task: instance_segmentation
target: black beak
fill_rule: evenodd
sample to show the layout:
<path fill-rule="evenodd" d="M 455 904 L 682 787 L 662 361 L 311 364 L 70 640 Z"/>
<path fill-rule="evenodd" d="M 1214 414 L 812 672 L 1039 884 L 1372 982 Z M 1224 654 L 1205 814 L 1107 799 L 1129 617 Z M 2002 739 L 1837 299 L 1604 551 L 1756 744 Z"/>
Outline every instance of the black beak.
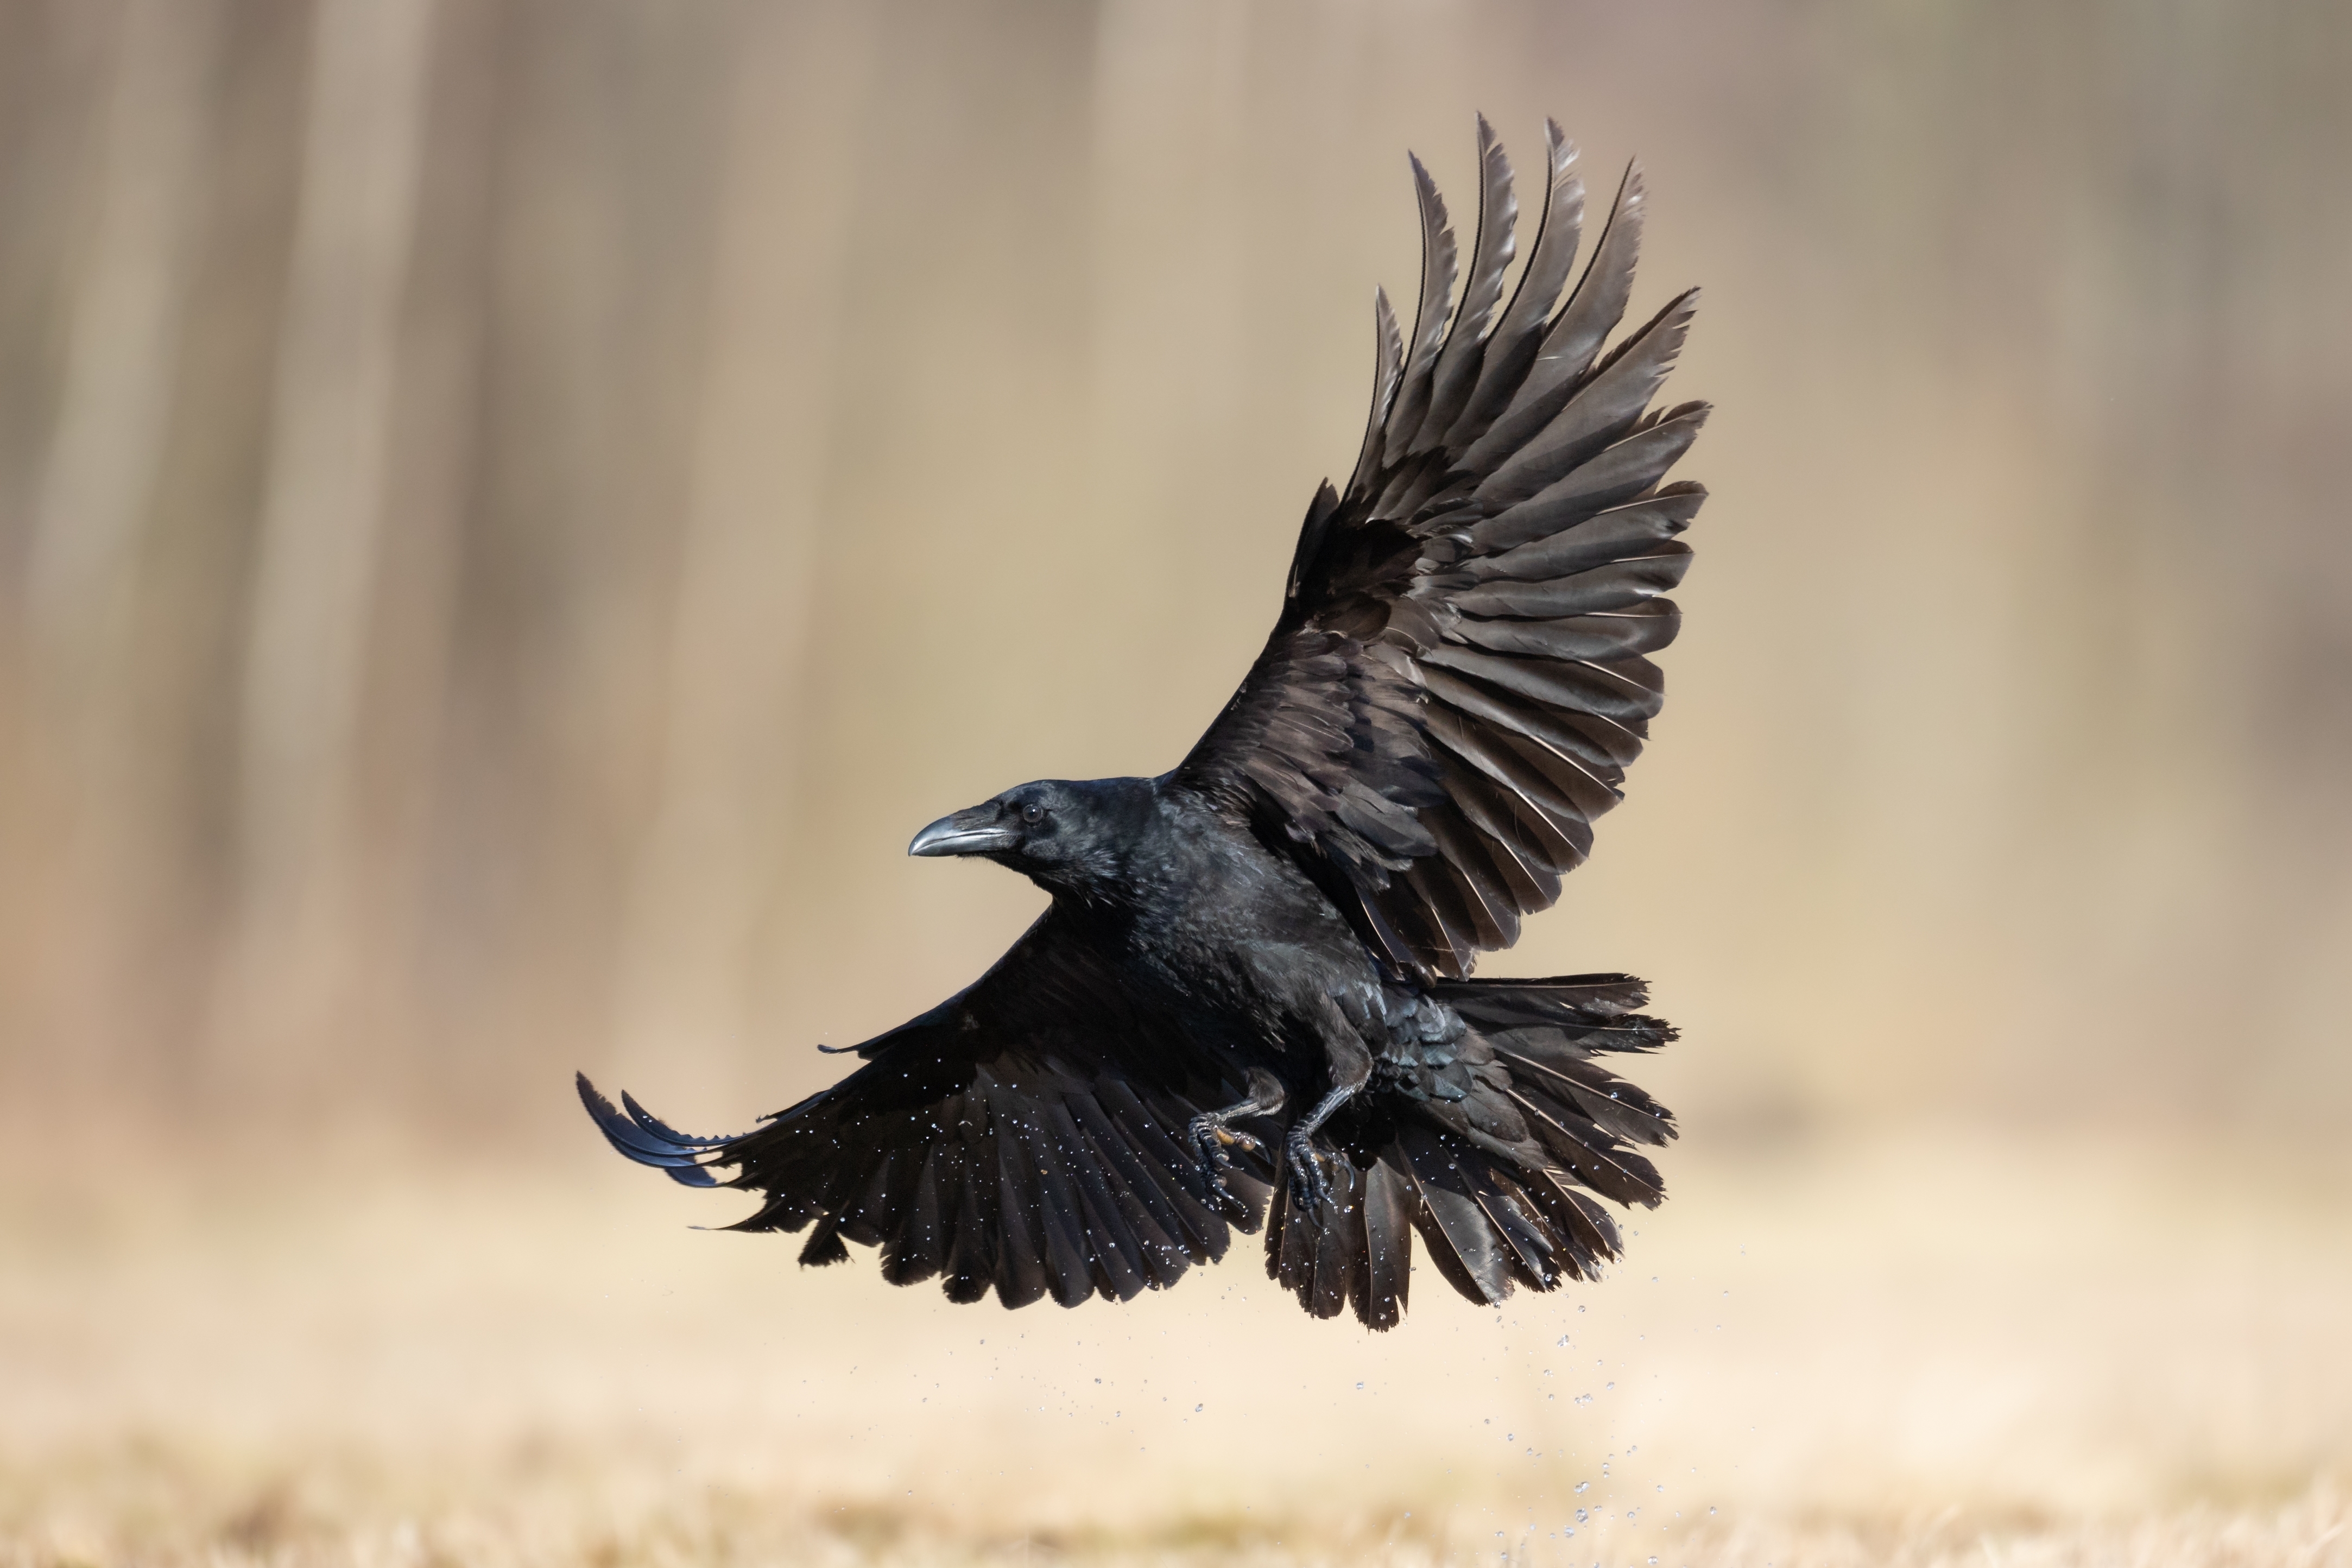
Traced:
<path fill-rule="evenodd" d="M 984 855 L 1013 848 L 1020 842 L 1020 834 L 1000 823 L 1000 808 L 992 802 L 949 816 L 925 827 L 910 843 L 908 853 L 916 857 L 935 857 Z"/>

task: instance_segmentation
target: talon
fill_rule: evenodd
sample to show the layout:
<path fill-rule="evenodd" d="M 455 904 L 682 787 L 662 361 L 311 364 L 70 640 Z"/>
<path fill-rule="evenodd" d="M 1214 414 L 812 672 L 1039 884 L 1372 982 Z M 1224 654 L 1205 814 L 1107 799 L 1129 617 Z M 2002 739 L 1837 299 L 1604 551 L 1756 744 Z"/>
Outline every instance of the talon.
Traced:
<path fill-rule="evenodd" d="M 1229 1124 L 1236 1117 L 1270 1115 L 1283 1108 L 1285 1095 L 1279 1081 L 1263 1068 L 1253 1068 L 1248 1074 L 1249 1098 L 1222 1110 L 1199 1113 L 1186 1123 L 1185 1140 L 1195 1158 L 1210 1189 L 1230 1198 L 1223 1173 L 1234 1164 L 1230 1151 L 1236 1148 L 1262 1155 L 1266 1146 L 1257 1136 L 1233 1129 Z"/>
<path fill-rule="evenodd" d="M 1187 1140 L 1210 1188 L 1222 1194 L 1228 1191 L 1224 1175 L 1234 1163 L 1229 1150 L 1236 1146 L 1255 1152 L 1263 1149 L 1261 1142 L 1250 1134 L 1234 1131 L 1220 1121 L 1214 1114 L 1206 1114 L 1194 1118 L 1187 1129 Z"/>
<path fill-rule="evenodd" d="M 1328 1156 L 1304 1132 L 1294 1130 L 1285 1145 L 1289 1160 L 1289 1175 L 1294 1205 L 1311 1211 L 1320 1207 L 1329 1199 L 1333 1184 L 1324 1163 Z"/>
<path fill-rule="evenodd" d="M 1187 1125 L 1186 1142 L 1196 1160 L 1205 1167 L 1213 1167 L 1224 1155 L 1217 1137 L 1222 1131 L 1213 1115 L 1203 1114 L 1193 1118 Z"/>

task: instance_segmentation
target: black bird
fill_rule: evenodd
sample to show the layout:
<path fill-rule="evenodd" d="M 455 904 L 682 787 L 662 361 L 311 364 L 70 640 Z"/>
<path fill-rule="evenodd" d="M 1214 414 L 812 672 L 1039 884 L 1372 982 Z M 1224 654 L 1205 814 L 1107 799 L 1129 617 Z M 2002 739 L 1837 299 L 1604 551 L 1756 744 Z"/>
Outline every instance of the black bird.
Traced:
<path fill-rule="evenodd" d="M 1649 406 L 1686 334 L 1695 290 L 1602 353 L 1626 306 L 1644 211 L 1639 165 L 1629 167 L 1585 274 L 1562 302 L 1584 216 L 1574 148 L 1548 122 L 1548 181 L 1528 261 L 1507 290 L 1517 222 L 1510 164 L 1482 117 L 1480 213 L 1458 301 L 1455 245 L 1439 192 L 1415 158 L 1424 274 L 1410 341 L 1379 296 L 1375 392 L 1362 451 L 1344 494 L 1324 483 L 1306 515 L 1275 630 L 1229 705 L 1176 768 L 1157 777 L 1030 783 L 922 829 L 910 855 L 984 857 L 1027 875 L 1053 896 L 1050 910 L 972 986 L 855 1049 L 865 1066 L 740 1136 L 694 1138 L 578 1080 L 583 1101 L 616 1150 L 690 1184 L 748 1188 L 762 1205 L 731 1229 L 810 1231 L 800 1260 L 826 1265 L 872 1245 L 894 1284 L 940 1277 L 950 1300 L 1076 1303 L 1168 1286 L 1265 1219 L 1268 1273 L 1314 1313 L 1391 1327 L 1405 1309 L 1414 1232 L 1443 1279 L 1474 1301 L 1588 1277 L 1620 1247 L 1604 1199 L 1654 1206 L 1663 1184 L 1637 1149 L 1675 1136 L 1671 1113 L 1602 1064 L 1674 1038 L 1627 974 L 1472 981 L 1475 954 L 1512 944 L 1523 916 L 1553 904 L 1661 706 L 1661 673 L 1646 656 L 1671 642 L 1700 486 L 1661 481 L 1699 431 L 1706 405 Z"/>

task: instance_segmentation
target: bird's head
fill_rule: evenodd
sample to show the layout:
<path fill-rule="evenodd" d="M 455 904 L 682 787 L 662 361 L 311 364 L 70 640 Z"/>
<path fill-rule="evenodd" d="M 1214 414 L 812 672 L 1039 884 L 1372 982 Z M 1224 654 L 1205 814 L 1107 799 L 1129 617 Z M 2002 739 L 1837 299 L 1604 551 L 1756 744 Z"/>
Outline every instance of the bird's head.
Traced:
<path fill-rule="evenodd" d="M 1150 779 L 1123 778 L 1079 782 L 1039 781 L 1020 785 L 989 801 L 942 818 L 921 830 L 909 845 L 908 855 L 922 857 L 971 856 L 991 859 L 1028 875 L 1050 891 L 1090 897 L 1129 880 L 1133 852 L 1143 840 L 1154 813 L 1155 795 Z"/>

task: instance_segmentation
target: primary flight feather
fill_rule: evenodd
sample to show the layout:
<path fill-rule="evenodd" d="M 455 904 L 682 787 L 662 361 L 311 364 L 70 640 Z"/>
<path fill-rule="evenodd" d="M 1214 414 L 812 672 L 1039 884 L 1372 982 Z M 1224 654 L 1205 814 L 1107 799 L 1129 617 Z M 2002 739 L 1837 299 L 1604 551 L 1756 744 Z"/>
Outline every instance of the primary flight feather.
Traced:
<path fill-rule="evenodd" d="M 1587 1276 L 1620 1245 L 1602 1202 L 1654 1206 L 1664 1187 L 1639 1149 L 1674 1137 L 1672 1115 L 1604 1064 L 1673 1038 L 1626 974 L 1475 982 L 1475 954 L 1508 946 L 1582 859 L 1663 699 L 1654 653 L 1673 640 L 1700 486 L 1664 481 L 1705 420 L 1704 405 L 1651 407 L 1693 315 L 1694 290 L 1602 352 L 1627 306 L 1644 211 L 1639 168 L 1628 170 L 1582 279 L 1562 298 L 1580 243 L 1584 198 L 1572 146 L 1548 122 L 1547 175 L 1528 261 L 1507 290 L 1519 226 L 1510 163 L 1482 118 L 1480 210 L 1458 300 L 1455 245 L 1441 195 L 1416 159 L 1424 278 L 1410 337 L 1380 296 L 1373 400 L 1362 448 L 1344 494 L 1324 484 L 1306 515 L 1275 630 L 1230 703 L 1176 769 L 1154 778 L 1034 782 L 924 828 L 909 854 L 985 857 L 1026 874 L 1053 896 L 1048 911 L 972 986 L 856 1049 L 864 1066 L 742 1135 L 699 1139 L 578 1081 L 583 1102 L 617 1151 L 690 1184 L 741 1187 L 762 1200 L 734 1229 L 809 1231 L 803 1263 L 843 1261 L 849 1243 L 876 1247 L 894 1284 L 940 1278 L 950 1300 L 1076 1303 L 1167 1286 L 1265 1222 L 1268 1272 L 1311 1312 L 1391 1327 L 1406 1308 L 1415 1235 L 1446 1283 L 1480 1302 Z"/>

